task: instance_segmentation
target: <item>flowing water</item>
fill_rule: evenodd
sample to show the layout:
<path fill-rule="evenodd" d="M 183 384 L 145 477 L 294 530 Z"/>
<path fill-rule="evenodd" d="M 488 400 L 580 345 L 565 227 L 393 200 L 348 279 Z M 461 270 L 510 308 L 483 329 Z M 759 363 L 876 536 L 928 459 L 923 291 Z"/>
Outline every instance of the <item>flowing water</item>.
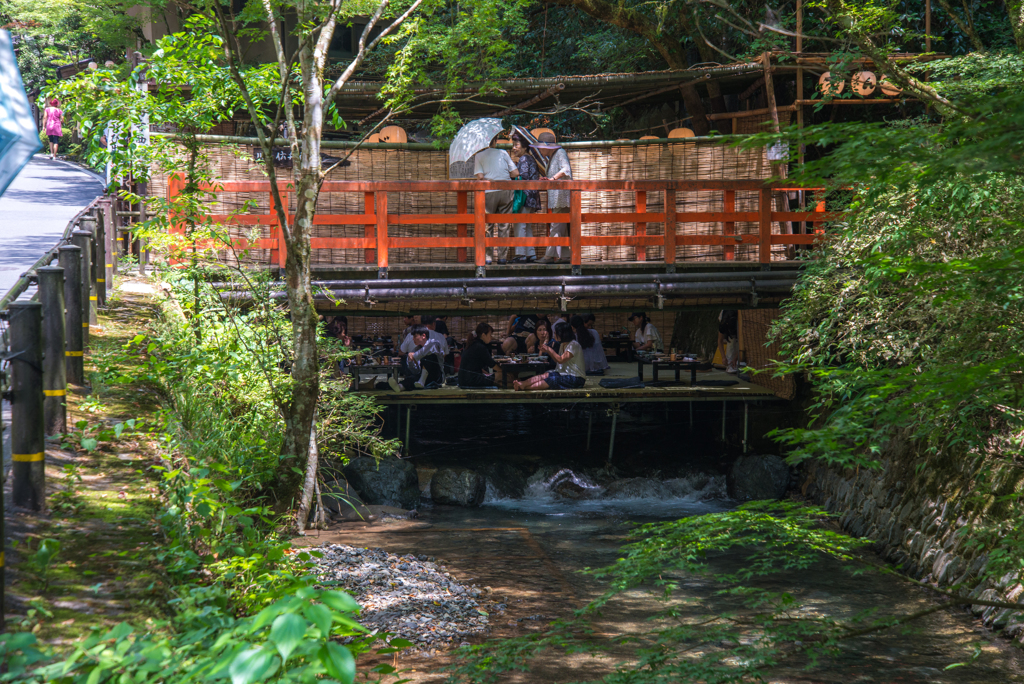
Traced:
<path fill-rule="evenodd" d="M 538 631 L 547 620 L 566 616 L 600 594 L 604 585 L 579 570 L 613 564 L 631 524 L 725 511 L 736 504 L 727 497 L 725 474 L 727 460 L 712 435 L 718 424 L 701 434 L 700 427 L 717 417 L 717 411 L 698 416 L 697 427 L 691 431 L 687 421 L 655 411 L 620 421 L 617 467 L 609 470 L 601 453 L 597 458 L 561 445 L 581 443 L 586 419 L 553 410 L 540 416 L 525 406 L 506 411 L 496 426 L 492 414 L 468 412 L 455 430 L 451 421 L 420 415 L 412 454 L 425 479 L 435 467 L 455 465 L 470 467 L 506 459 L 532 474 L 522 496 L 504 496 L 491 484 L 484 505 L 474 508 L 423 505 L 418 522 L 403 527 L 380 525 L 358 532 L 339 532 L 339 540 L 437 556 L 445 561 L 456 575 L 489 587 L 507 609 L 492 616 L 495 638 Z M 910 630 L 851 640 L 837 657 L 808 670 L 801 664 L 777 669 L 768 682 L 1024 682 L 1020 658 L 1007 643 L 991 638 L 974 618 L 963 612 L 944 611 L 931 615 Z M 935 599 L 908 582 L 872 573 L 851 575 L 827 559 L 811 570 L 780 575 L 759 582 L 768 589 L 793 593 L 806 614 L 842 619 L 869 610 L 904 614 L 935 605 Z M 508 682 L 577 682 L 606 675 L 616 661 L 550 654 L 539 657 L 529 673 L 506 676 Z M 620 605 L 607 611 L 597 630 L 612 634 L 644 628 L 644 620 L 658 605 L 643 591 L 626 594 Z M 701 599 L 699 614 L 742 608 L 738 603 L 713 595 L 720 588 L 704 577 L 681 578 L 680 595 Z M 440 651 L 434 661 L 414 661 L 414 681 L 441 681 L 435 666 L 448 660 Z M 715 571 L 736 571 L 744 560 L 739 553 L 713 559 Z M 981 655 L 971 666 L 945 670 L 948 665 L 969 659 L 978 645 Z M 607 434 L 607 424 L 602 420 L 594 433 Z"/>

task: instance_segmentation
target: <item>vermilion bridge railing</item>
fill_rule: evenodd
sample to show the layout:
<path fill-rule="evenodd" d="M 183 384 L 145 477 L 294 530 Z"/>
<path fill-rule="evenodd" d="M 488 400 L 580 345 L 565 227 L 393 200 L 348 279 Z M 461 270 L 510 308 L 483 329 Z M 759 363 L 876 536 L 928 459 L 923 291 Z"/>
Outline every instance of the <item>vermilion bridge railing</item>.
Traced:
<path fill-rule="evenodd" d="M 311 249 L 365 249 L 365 262 L 386 269 L 389 265 L 389 250 L 407 248 L 456 248 L 459 262 L 467 263 L 469 252 L 476 267 L 485 266 L 487 247 L 570 247 L 572 266 L 583 264 L 583 247 L 633 246 L 637 262 L 646 259 L 644 247 L 663 245 L 665 264 L 674 265 L 679 245 L 723 246 L 722 259 L 735 261 L 737 245 L 757 245 L 757 263 L 770 263 L 772 245 L 809 245 L 822 236 L 820 223 L 836 220 L 841 214 L 825 211 L 825 201 L 816 201 L 812 211 L 772 211 L 772 192 L 821 189 L 785 187 L 754 180 L 562 181 L 521 181 L 499 182 L 461 180 L 453 181 L 340 181 L 323 183 L 321 193 L 363 193 L 365 210 L 360 214 L 316 214 L 313 225 L 364 225 L 363 237 L 311 237 Z M 234 241 L 236 248 L 270 250 L 270 263 L 285 266 L 286 246 L 279 226 L 269 181 L 229 181 L 202 188 L 213 193 L 266 193 L 270 198 L 268 213 L 216 215 L 206 217 L 214 223 L 271 226 L 270 238 Z M 513 190 L 570 190 L 569 213 L 486 214 L 484 192 L 490 189 Z M 457 193 L 457 214 L 388 214 L 388 193 Z M 487 237 L 486 223 L 518 223 L 540 224 L 569 223 L 568 237 Z M 582 192 L 635 192 L 634 212 L 582 212 Z M 723 192 L 723 211 L 677 211 L 678 193 Z M 458 236 L 389 236 L 390 225 L 456 225 Z M 582 226 L 587 223 L 633 223 L 634 235 L 583 235 Z M 678 223 L 719 223 L 721 234 L 678 234 Z M 736 192 L 757 192 L 757 211 L 735 211 Z M 808 224 L 808 234 L 772 232 L 782 221 Z M 664 212 L 646 211 L 650 193 L 664 193 Z M 173 200 L 185 184 L 179 175 L 169 178 L 168 199 Z M 278 187 L 285 206 L 289 206 L 293 184 L 279 181 Z M 738 222 L 758 223 L 757 233 L 736 234 Z M 665 225 L 662 235 L 647 235 L 647 225 L 653 223 Z M 474 193 L 473 213 L 468 213 L 468 195 Z M 171 232 L 184 234 L 184 226 L 178 223 Z"/>

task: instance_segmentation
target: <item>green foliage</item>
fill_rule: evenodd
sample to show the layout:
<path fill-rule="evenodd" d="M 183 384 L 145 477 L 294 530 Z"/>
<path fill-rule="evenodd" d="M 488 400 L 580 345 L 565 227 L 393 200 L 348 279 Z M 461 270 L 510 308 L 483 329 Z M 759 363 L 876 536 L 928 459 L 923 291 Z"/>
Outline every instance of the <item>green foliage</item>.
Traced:
<path fill-rule="evenodd" d="M 49 572 L 51 565 L 60 551 L 60 541 L 49 538 L 44 538 L 39 540 L 36 550 L 26 558 L 28 564 L 38 580 L 41 583 L 44 594 L 49 586 Z"/>
<path fill-rule="evenodd" d="M 83 479 L 80 463 L 72 462 L 65 465 L 62 469 L 62 481 L 63 489 L 53 493 L 48 497 L 48 504 L 52 513 L 59 516 L 72 516 L 80 507 L 82 502 L 79 490 Z"/>

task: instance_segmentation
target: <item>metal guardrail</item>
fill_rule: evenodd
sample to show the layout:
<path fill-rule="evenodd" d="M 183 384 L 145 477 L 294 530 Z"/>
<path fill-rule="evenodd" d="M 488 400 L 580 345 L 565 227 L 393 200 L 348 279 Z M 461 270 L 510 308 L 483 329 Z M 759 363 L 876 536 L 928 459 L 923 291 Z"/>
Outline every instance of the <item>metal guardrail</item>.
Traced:
<path fill-rule="evenodd" d="M 110 198 L 98 196 L 71 219 L 58 242 L 35 262 L 0 300 L 0 394 L 11 404 L 10 439 L 10 466 L 13 472 L 12 497 L 15 506 L 36 511 L 45 510 L 45 437 L 67 432 L 66 389 L 68 383 L 83 384 L 83 364 L 88 342 L 89 325 L 96 321 L 96 305 L 105 304 L 116 258 L 114 247 L 114 205 Z M 3 626 L 5 558 L 0 547 L 0 630 Z M 38 292 L 28 301 L 18 301 L 33 283 L 38 285 Z M 3 522 L 3 490 L 0 486 L 0 540 L 4 539 Z M 2 471 L 5 476 L 9 465 L 5 458 Z M 0 439 L 5 428 L 0 418 Z M 58 259 L 58 267 L 49 265 Z"/>

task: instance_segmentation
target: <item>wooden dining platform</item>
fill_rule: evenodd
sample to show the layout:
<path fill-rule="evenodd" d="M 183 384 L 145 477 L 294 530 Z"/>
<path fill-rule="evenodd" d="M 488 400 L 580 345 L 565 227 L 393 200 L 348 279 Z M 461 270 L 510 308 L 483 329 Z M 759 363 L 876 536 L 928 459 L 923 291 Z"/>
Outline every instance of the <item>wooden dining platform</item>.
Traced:
<path fill-rule="evenodd" d="M 647 383 L 643 388 L 606 389 L 600 386 L 600 381 L 606 378 L 625 379 L 637 377 L 637 366 L 636 362 L 610 362 L 611 368 L 602 376 L 588 376 L 584 387 L 576 390 L 549 390 L 534 392 L 517 392 L 512 389 L 465 389 L 452 385 L 446 385 L 439 389 L 396 392 L 389 390 L 360 390 L 359 393 L 373 396 L 381 405 L 427 405 L 555 403 L 589 403 L 602 404 L 680 402 L 755 400 L 766 401 L 780 401 L 772 391 L 720 370 L 697 371 L 698 384 L 691 387 L 688 378 L 678 383 L 669 380 L 655 385 L 650 381 L 650 368 L 646 369 Z"/>

